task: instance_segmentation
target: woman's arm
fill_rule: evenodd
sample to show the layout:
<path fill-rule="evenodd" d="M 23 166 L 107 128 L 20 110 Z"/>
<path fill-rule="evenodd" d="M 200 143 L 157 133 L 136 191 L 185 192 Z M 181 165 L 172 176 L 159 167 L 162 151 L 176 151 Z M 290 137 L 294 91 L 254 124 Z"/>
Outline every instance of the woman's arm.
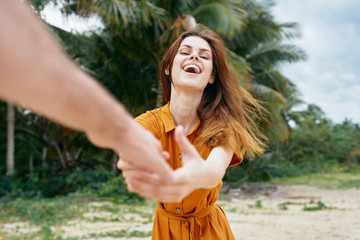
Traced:
<path fill-rule="evenodd" d="M 226 149 L 222 147 L 217 147 L 213 148 L 210 154 L 204 164 L 204 169 L 200 172 L 204 175 L 199 179 L 203 179 L 202 180 L 200 184 L 200 188 L 212 188 L 217 186 L 225 174 L 226 170 L 229 165 L 233 155 L 233 151 Z"/>

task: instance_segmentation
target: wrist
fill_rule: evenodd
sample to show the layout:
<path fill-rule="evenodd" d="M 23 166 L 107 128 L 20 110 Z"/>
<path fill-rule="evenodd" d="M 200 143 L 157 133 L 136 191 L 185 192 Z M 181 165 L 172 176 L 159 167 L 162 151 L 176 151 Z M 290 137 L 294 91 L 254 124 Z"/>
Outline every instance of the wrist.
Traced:
<path fill-rule="evenodd" d="M 118 109 L 118 114 L 114 113 L 110 116 L 105 119 L 104 122 L 100 122 L 94 126 L 90 129 L 86 131 L 87 136 L 92 143 L 100 147 L 109 148 L 121 153 L 121 148 L 124 144 L 133 128 L 132 124 L 134 124 L 133 119 L 125 111 L 121 111 L 121 109 Z M 106 114 L 102 115 L 105 117 Z"/>

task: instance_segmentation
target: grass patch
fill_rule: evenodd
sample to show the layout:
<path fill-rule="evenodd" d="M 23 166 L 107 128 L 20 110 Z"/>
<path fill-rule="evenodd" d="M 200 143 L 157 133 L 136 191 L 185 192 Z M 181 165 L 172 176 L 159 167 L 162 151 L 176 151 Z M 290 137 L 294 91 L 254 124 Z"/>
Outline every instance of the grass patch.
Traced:
<path fill-rule="evenodd" d="M 255 204 L 251 205 L 248 205 L 249 208 L 258 209 L 262 209 L 263 205 L 262 207 L 262 203 L 261 200 L 256 200 Z"/>
<path fill-rule="evenodd" d="M 234 207 L 230 209 L 229 208 L 228 212 L 235 213 L 237 212 L 237 208 L 235 207 Z"/>
<path fill-rule="evenodd" d="M 329 189 L 344 189 L 355 188 L 360 189 L 360 173 L 354 173 L 336 172 L 333 173 L 317 173 L 305 175 L 294 177 L 284 178 L 280 178 L 272 179 L 271 183 L 275 184 L 294 185 L 301 184 L 305 184 L 311 186 Z"/>
<path fill-rule="evenodd" d="M 303 210 L 306 211 L 314 211 L 323 210 L 330 209 L 330 208 L 326 206 L 323 202 L 319 201 L 314 205 L 312 204 L 309 206 L 305 204 Z"/>
<path fill-rule="evenodd" d="M 97 222 L 102 223 L 130 221 L 134 221 L 134 224 L 147 224 L 152 222 L 154 209 L 156 205 L 154 203 L 124 204 L 104 202 L 105 198 L 100 198 L 84 194 L 75 194 L 63 197 L 59 197 L 47 199 L 41 198 L 31 200 L 27 199 L 4 200 L 0 200 L 0 226 L 6 223 L 15 225 L 13 227 L 9 226 L 0 230 L 0 239 L 13 240 L 26 240 L 30 239 L 53 240 L 76 240 L 92 238 L 99 239 L 106 237 L 111 237 L 115 238 L 122 237 L 146 237 L 151 236 L 151 232 L 128 229 L 122 230 L 88 234 L 78 237 L 64 237 L 65 233 L 62 226 L 73 226 L 72 220 L 73 222 L 81 221 L 85 223 L 92 223 Z M 96 216 L 97 212 L 112 213 L 108 217 L 100 215 Z M 95 213 L 95 216 L 88 218 L 84 213 Z M 130 219 L 122 218 L 127 214 L 134 214 L 134 216 L 129 215 Z M 136 215 L 142 218 L 135 217 Z"/>
<path fill-rule="evenodd" d="M 125 230 L 121 230 L 119 231 L 115 231 L 102 233 L 96 234 L 95 233 L 89 234 L 89 237 L 92 238 L 99 238 L 108 237 L 117 238 L 124 237 L 128 238 L 133 237 L 147 237 L 151 236 L 152 232 L 146 232 L 135 230 L 131 231 Z"/>
<path fill-rule="evenodd" d="M 278 204 L 279 209 L 282 210 L 288 210 L 288 206 L 293 205 L 303 205 L 303 210 L 306 211 L 313 211 L 324 210 L 328 210 L 333 209 L 333 208 L 326 206 L 326 204 L 320 201 L 317 201 L 315 204 L 314 202 L 306 203 L 296 202 L 286 201 L 286 202 Z"/>
<path fill-rule="evenodd" d="M 35 239 L 44 240 L 79 240 L 79 238 L 77 237 L 70 237 L 64 238 L 61 236 L 59 236 L 52 231 L 50 226 L 44 226 L 39 230 L 34 232 L 26 233 L 11 233 L 11 236 L 7 236 L 7 234 L 5 233 L 0 233 L 0 240 L 4 239 L 9 240 L 31 240 Z"/>
<path fill-rule="evenodd" d="M 279 209 L 282 210 L 288 210 L 288 206 L 291 205 L 305 205 L 305 203 L 301 203 L 288 201 L 283 203 L 278 204 Z"/>
<path fill-rule="evenodd" d="M 8 201 L 4 201 L 0 200 L 0 222 L 5 222 L 9 223 L 14 222 L 30 222 L 31 224 L 38 225 L 48 224 L 52 225 L 62 223 L 62 222 L 74 219 L 81 218 L 83 213 L 88 210 L 87 205 L 83 204 L 91 199 L 90 198 L 74 196 L 68 196 L 64 197 L 59 197 L 51 199 L 39 199 L 33 200 L 23 199 L 19 199 Z"/>

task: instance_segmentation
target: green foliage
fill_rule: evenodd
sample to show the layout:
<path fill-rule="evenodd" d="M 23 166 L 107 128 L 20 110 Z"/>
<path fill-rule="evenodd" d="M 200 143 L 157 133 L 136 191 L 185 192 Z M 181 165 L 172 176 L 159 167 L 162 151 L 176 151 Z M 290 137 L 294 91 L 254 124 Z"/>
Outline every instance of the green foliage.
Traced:
<path fill-rule="evenodd" d="M 64 195 L 71 193 L 85 193 L 97 196 L 101 198 L 116 202 L 127 202 L 125 203 L 139 202 L 143 201 L 143 198 L 136 194 L 127 191 L 127 187 L 122 176 L 118 176 L 112 171 L 101 170 L 93 171 L 90 170 L 72 173 L 64 173 L 44 179 L 37 177 L 23 180 L 10 176 L 0 176 L 0 199 L 7 200 L 11 200 L 19 198 L 24 199 L 29 199 L 36 198 L 40 199 Z"/>
<path fill-rule="evenodd" d="M 262 207 L 262 203 L 261 200 L 256 200 L 255 204 L 251 205 L 248 205 L 249 208 L 258 209 L 262 209 L 263 205 Z"/>
<path fill-rule="evenodd" d="M 288 143 L 280 144 L 279 149 L 280 154 L 286 161 L 290 161 L 295 164 L 310 164 L 314 167 L 313 171 L 318 171 L 323 168 L 325 162 L 337 162 L 346 165 L 358 164 L 360 161 L 360 156 L 359 152 L 360 146 L 360 126 L 347 120 L 340 124 L 333 124 L 326 118 L 320 108 L 314 105 L 309 105 L 307 110 L 302 112 L 298 112 L 294 120 L 297 124 L 294 129 L 290 139 Z"/>
<path fill-rule="evenodd" d="M 309 205 L 305 205 L 303 209 L 305 211 L 315 211 L 328 209 L 330 208 L 326 206 L 323 202 L 319 201 L 317 201 L 315 207 L 312 203 L 309 207 Z"/>
<path fill-rule="evenodd" d="M 320 173 L 344 171 L 354 171 L 359 168 L 360 158 L 360 126 L 347 120 L 339 124 L 334 124 L 326 118 L 321 109 L 315 105 L 309 105 L 307 110 L 300 112 L 292 113 L 290 116 L 296 124 L 291 133 L 289 141 L 283 142 L 273 142 L 267 153 L 257 159 L 251 161 L 245 160 L 241 166 L 236 166 L 229 169 L 224 178 L 225 181 L 234 182 L 239 182 L 247 180 L 254 181 L 268 181 L 273 178 L 298 176 L 313 173 Z"/>
<path fill-rule="evenodd" d="M 89 234 L 89 237 L 94 238 L 101 238 L 110 237 L 114 238 L 127 237 L 127 238 L 134 237 L 147 237 L 151 236 L 151 230 L 150 232 L 146 232 L 135 230 L 131 231 L 131 232 L 127 230 L 119 230 L 121 231 L 116 231 L 108 232 L 97 234 L 95 233 Z"/>
<path fill-rule="evenodd" d="M 11 222 L 16 221 L 31 221 L 29 222 L 36 225 L 49 224 L 55 224 L 63 222 L 63 221 L 80 217 L 79 209 L 83 206 L 85 201 L 90 199 L 82 198 L 59 197 L 51 200 L 45 199 L 26 200 L 18 198 L 14 200 L 8 201 L 0 200 L 1 212 L 0 216 L 1 221 Z"/>
<path fill-rule="evenodd" d="M 294 185 L 305 184 L 316 187 L 330 189 L 341 189 L 356 188 L 360 188 L 360 169 L 355 170 L 347 168 L 340 168 L 328 173 L 317 173 L 300 175 L 295 177 L 289 177 L 275 178 L 271 180 L 272 183 L 277 184 L 287 184 Z"/>
<path fill-rule="evenodd" d="M 84 191 L 91 194 L 95 194 L 100 197 L 115 202 L 122 202 L 129 203 L 142 202 L 144 199 L 138 195 L 127 190 L 127 186 L 124 181 L 124 179 L 121 175 L 116 177 L 112 177 L 107 180 L 109 181 L 103 182 L 92 182 L 92 184 L 88 184 L 85 188 Z"/>
<path fill-rule="evenodd" d="M 315 202 L 311 201 L 309 203 L 299 202 L 294 202 L 289 201 L 282 203 L 278 204 L 279 209 L 282 210 L 288 210 L 288 206 L 295 205 L 303 205 L 303 208 L 301 208 L 305 211 L 313 211 L 326 210 L 333 209 L 333 208 L 326 206 L 326 204 L 320 201 Z"/>

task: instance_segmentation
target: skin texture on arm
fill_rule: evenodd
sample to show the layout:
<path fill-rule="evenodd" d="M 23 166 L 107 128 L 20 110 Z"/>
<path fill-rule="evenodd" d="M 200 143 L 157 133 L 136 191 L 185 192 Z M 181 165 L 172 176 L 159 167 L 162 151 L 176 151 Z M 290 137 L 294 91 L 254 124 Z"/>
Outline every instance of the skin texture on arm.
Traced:
<path fill-rule="evenodd" d="M 166 179 L 171 178 L 171 171 L 162 154 L 161 145 L 153 135 L 134 122 L 131 116 L 122 105 L 118 102 L 95 80 L 82 71 L 63 51 L 49 33 L 44 25 L 34 15 L 26 4 L 16 0 L 2 0 L 0 10 L 0 98 L 19 105 L 24 104 L 32 110 L 66 126 L 85 132 L 92 143 L 100 147 L 111 148 L 123 156 L 136 166 L 156 172 Z"/>
<path fill-rule="evenodd" d="M 231 150 L 227 150 L 222 147 L 215 147 L 211 152 L 206 161 L 203 160 L 193 145 L 188 141 L 183 132 L 183 128 L 180 126 L 175 129 L 175 139 L 181 149 L 182 155 L 183 166 L 175 171 L 173 181 L 166 184 L 161 183 L 160 179 L 157 175 L 137 169 L 126 161 L 120 160 L 117 165 L 122 170 L 127 182 L 129 190 L 135 192 L 148 199 L 165 203 L 170 202 L 180 202 L 189 194 L 193 191 L 200 188 L 209 188 L 216 187 L 225 174 L 226 169 L 230 163 L 233 153 Z"/>

